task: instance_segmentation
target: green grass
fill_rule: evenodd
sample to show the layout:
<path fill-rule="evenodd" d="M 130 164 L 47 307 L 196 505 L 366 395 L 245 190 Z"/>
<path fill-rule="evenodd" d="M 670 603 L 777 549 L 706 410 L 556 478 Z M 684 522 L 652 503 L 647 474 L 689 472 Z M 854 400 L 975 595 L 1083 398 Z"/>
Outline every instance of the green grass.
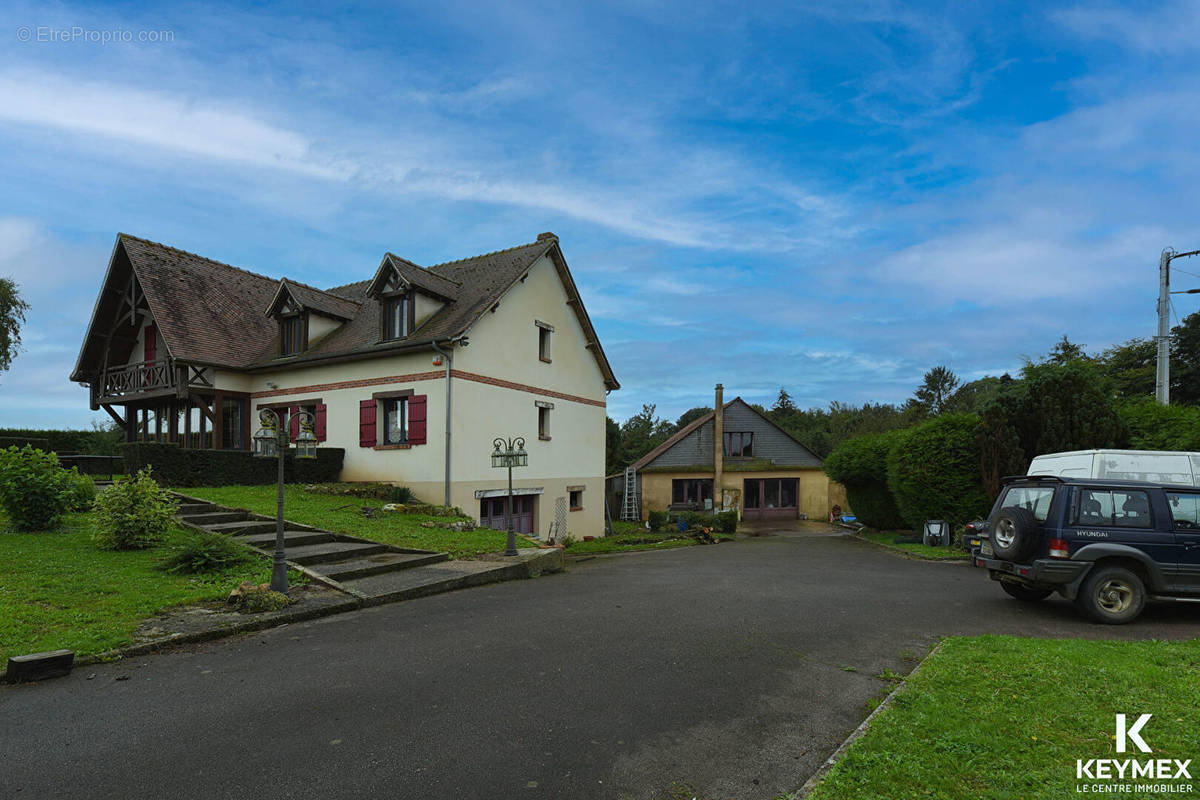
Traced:
<path fill-rule="evenodd" d="M 489 529 L 478 529 L 467 532 L 456 532 L 441 528 L 423 528 L 420 523 L 427 521 L 450 522 L 470 519 L 381 512 L 383 501 L 353 497 L 306 493 L 301 485 L 285 486 L 285 518 L 290 521 L 401 547 L 447 552 L 453 558 L 466 558 L 481 554 L 500 552 L 506 548 L 506 533 Z M 181 493 L 232 507 L 272 516 L 276 513 L 276 486 L 229 486 L 180 489 Z M 378 511 L 376 518 L 366 518 L 361 512 L 362 506 L 370 506 Z M 517 547 L 537 547 L 534 543 L 518 535 Z"/>
<path fill-rule="evenodd" d="M 675 530 L 650 532 L 646 530 L 642 524 L 622 521 L 613 521 L 613 535 L 597 538 L 590 542 L 579 540 L 574 541 L 566 550 L 567 555 L 595 554 L 602 553 L 665 549 L 691 546 L 699 544 L 697 540 Z M 730 540 L 734 538 L 732 535 L 714 534 L 719 539 Z"/>
<path fill-rule="evenodd" d="M 129 644 L 140 621 L 176 604 L 221 600 L 242 581 L 269 582 L 271 563 L 264 558 L 221 572 L 197 576 L 169 574 L 154 567 L 164 554 L 163 547 L 142 551 L 101 551 L 91 541 L 92 525 L 91 514 L 72 514 L 65 518 L 59 530 L 51 532 L 24 533 L 11 530 L 7 519 L 0 515 L 0 660 L 10 656 L 59 649 L 72 649 L 79 655 L 98 653 Z M 184 535 L 176 530 L 171 536 Z"/>
<path fill-rule="evenodd" d="M 856 535 L 874 543 L 904 553 L 925 559 L 934 560 L 965 561 L 969 559 L 969 555 L 955 545 L 947 547 L 933 547 L 920 543 L 895 543 L 894 539 L 898 537 L 915 535 L 910 531 L 862 531 Z"/>
<path fill-rule="evenodd" d="M 1128 642 L 1030 639 L 986 636 L 947 639 L 940 651 L 930 658 L 811 795 L 812 800 L 900 800 L 904 798 L 1035 800 L 1076 796 L 1076 760 L 1098 758 L 1197 758 L 1196 708 L 1200 707 L 1200 642 Z M 1154 754 L 1114 754 L 1115 713 L 1155 715 L 1141 732 Z M 1144 798 L 1192 795 L 1130 793 L 1106 795 Z M 1133 783 L 1128 780 L 1083 780 L 1078 783 Z"/>

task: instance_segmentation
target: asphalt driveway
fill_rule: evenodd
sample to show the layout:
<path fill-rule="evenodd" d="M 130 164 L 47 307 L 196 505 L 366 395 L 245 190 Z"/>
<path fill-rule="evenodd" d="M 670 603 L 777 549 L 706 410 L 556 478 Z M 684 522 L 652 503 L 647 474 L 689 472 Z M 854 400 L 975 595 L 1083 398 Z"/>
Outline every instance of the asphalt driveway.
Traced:
<path fill-rule="evenodd" d="M 842 536 L 793 531 L 724 545 L 601 559 L 574 564 L 569 574 L 489 586 L 349 614 L 128 662 L 80 668 L 68 679 L 0 690 L 0 732 L 4 739 L 0 797 L 208 798 L 281 797 L 372 798 L 651 798 L 689 786 L 705 797 L 765 798 L 796 789 L 866 715 L 868 700 L 886 690 L 880 671 L 906 672 L 939 635 L 989 632 L 1058 637 L 1187 638 L 1200 634 L 1200 607 L 1152 606 L 1135 625 L 1112 629 L 1086 623 L 1061 599 L 1030 606 L 1009 599 L 981 573 L 965 565 L 911 561 Z"/>

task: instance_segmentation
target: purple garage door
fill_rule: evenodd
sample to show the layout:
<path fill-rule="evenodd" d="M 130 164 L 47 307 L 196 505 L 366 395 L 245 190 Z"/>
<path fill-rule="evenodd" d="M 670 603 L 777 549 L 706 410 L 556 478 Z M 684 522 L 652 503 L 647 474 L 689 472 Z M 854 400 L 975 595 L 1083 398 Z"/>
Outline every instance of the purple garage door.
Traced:
<path fill-rule="evenodd" d="M 798 478 L 768 478 L 764 479 L 744 479 L 743 517 L 747 519 L 794 519 L 798 517 Z"/>
<path fill-rule="evenodd" d="M 535 495 L 519 495 L 512 498 L 513 506 L 513 529 L 517 532 L 529 534 L 534 534 L 534 505 Z M 505 513 L 507 497 L 502 497 L 481 498 L 480 515 L 480 525 L 498 530 L 507 530 Z"/>

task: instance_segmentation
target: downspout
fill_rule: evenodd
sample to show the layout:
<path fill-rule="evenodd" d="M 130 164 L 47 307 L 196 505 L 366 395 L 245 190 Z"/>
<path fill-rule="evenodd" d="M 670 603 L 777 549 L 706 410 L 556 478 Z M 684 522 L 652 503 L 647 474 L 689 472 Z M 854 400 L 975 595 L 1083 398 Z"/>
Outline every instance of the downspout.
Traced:
<path fill-rule="evenodd" d="M 451 504 L 451 426 L 452 398 L 451 366 L 452 360 L 451 350 L 443 350 L 435 340 L 431 347 L 444 359 L 446 388 L 445 425 L 444 489 L 444 505 L 448 508 Z M 462 337 L 448 341 L 446 345 L 451 346 Z"/>

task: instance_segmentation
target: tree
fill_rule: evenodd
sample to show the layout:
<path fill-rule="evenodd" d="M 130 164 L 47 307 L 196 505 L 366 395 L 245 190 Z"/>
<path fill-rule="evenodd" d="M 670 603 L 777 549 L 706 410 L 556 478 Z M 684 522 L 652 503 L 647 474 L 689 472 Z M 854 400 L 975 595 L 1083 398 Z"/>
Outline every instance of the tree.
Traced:
<path fill-rule="evenodd" d="M 620 454 L 621 440 L 621 429 L 619 424 L 610 417 L 606 417 L 606 474 L 613 474 L 618 471 L 617 462 Z"/>
<path fill-rule="evenodd" d="M 25 314 L 29 307 L 20 297 L 16 283 L 11 278 L 0 278 L 0 373 L 8 370 L 17 354 L 21 343 L 20 330 L 25 321 Z"/>
<path fill-rule="evenodd" d="M 628 419 L 621 427 L 621 437 L 620 454 L 615 465 L 617 471 L 624 469 L 663 442 L 673 433 L 673 427 L 670 422 L 655 416 L 656 404 L 644 404 L 641 412 Z"/>
<path fill-rule="evenodd" d="M 1068 336 L 1064 334 L 1047 356 L 1045 362 L 1061 365 L 1073 361 L 1089 359 L 1082 345 L 1078 345 L 1069 341 Z"/>
<path fill-rule="evenodd" d="M 947 403 L 960 383 L 959 379 L 945 366 L 936 366 L 925 373 L 922 385 L 916 391 L 912 400 L 911 405 L 923 412 L 923 416 L 937 416 L 947 411 Z"/>
<path fill-rule="evenodd" d="M 1200 313 L 1194 313 L 1184 318 L 1181 324 L 1172 329 L 1170 342 L 1171 402 L 1189 405 L 1200 404 Z"/>
<path fill-rule="evenodd" d="M 1001 379 L 993 376 L 987 376 L 965 384 L 958 388 L 947 402 L 947 410 L 957 413 L 980 413 L 996 395 L 1000 390 L 1002 383 Z"/>
<path fill-rule="evenodd" d="M 708 407 L 695 407 L 683 413 L 674 424 L 674 432 L 677 432 L 695 420 L 712 412 L 713 409 Z"/>
<path fill-rule="evenodd" d="M 799 410 L 790 395 L 785 388 L 781 387 L 776 401 L 771 411 L 777 414 L 789 414 Z"/>
<path fill-rule="evenodd" d="M 1096 359 L 1103 371 L 1113 383 L 1116 391 L 1122 398 L 1129 400 L 1153 397 L 1155 392 L 1156 374 L 1156 358 L 1157 350 L 1155 342 L 1149 339 L 1133 338 L 1120 345 L 1115 345 L 1106 350 Z"/>

